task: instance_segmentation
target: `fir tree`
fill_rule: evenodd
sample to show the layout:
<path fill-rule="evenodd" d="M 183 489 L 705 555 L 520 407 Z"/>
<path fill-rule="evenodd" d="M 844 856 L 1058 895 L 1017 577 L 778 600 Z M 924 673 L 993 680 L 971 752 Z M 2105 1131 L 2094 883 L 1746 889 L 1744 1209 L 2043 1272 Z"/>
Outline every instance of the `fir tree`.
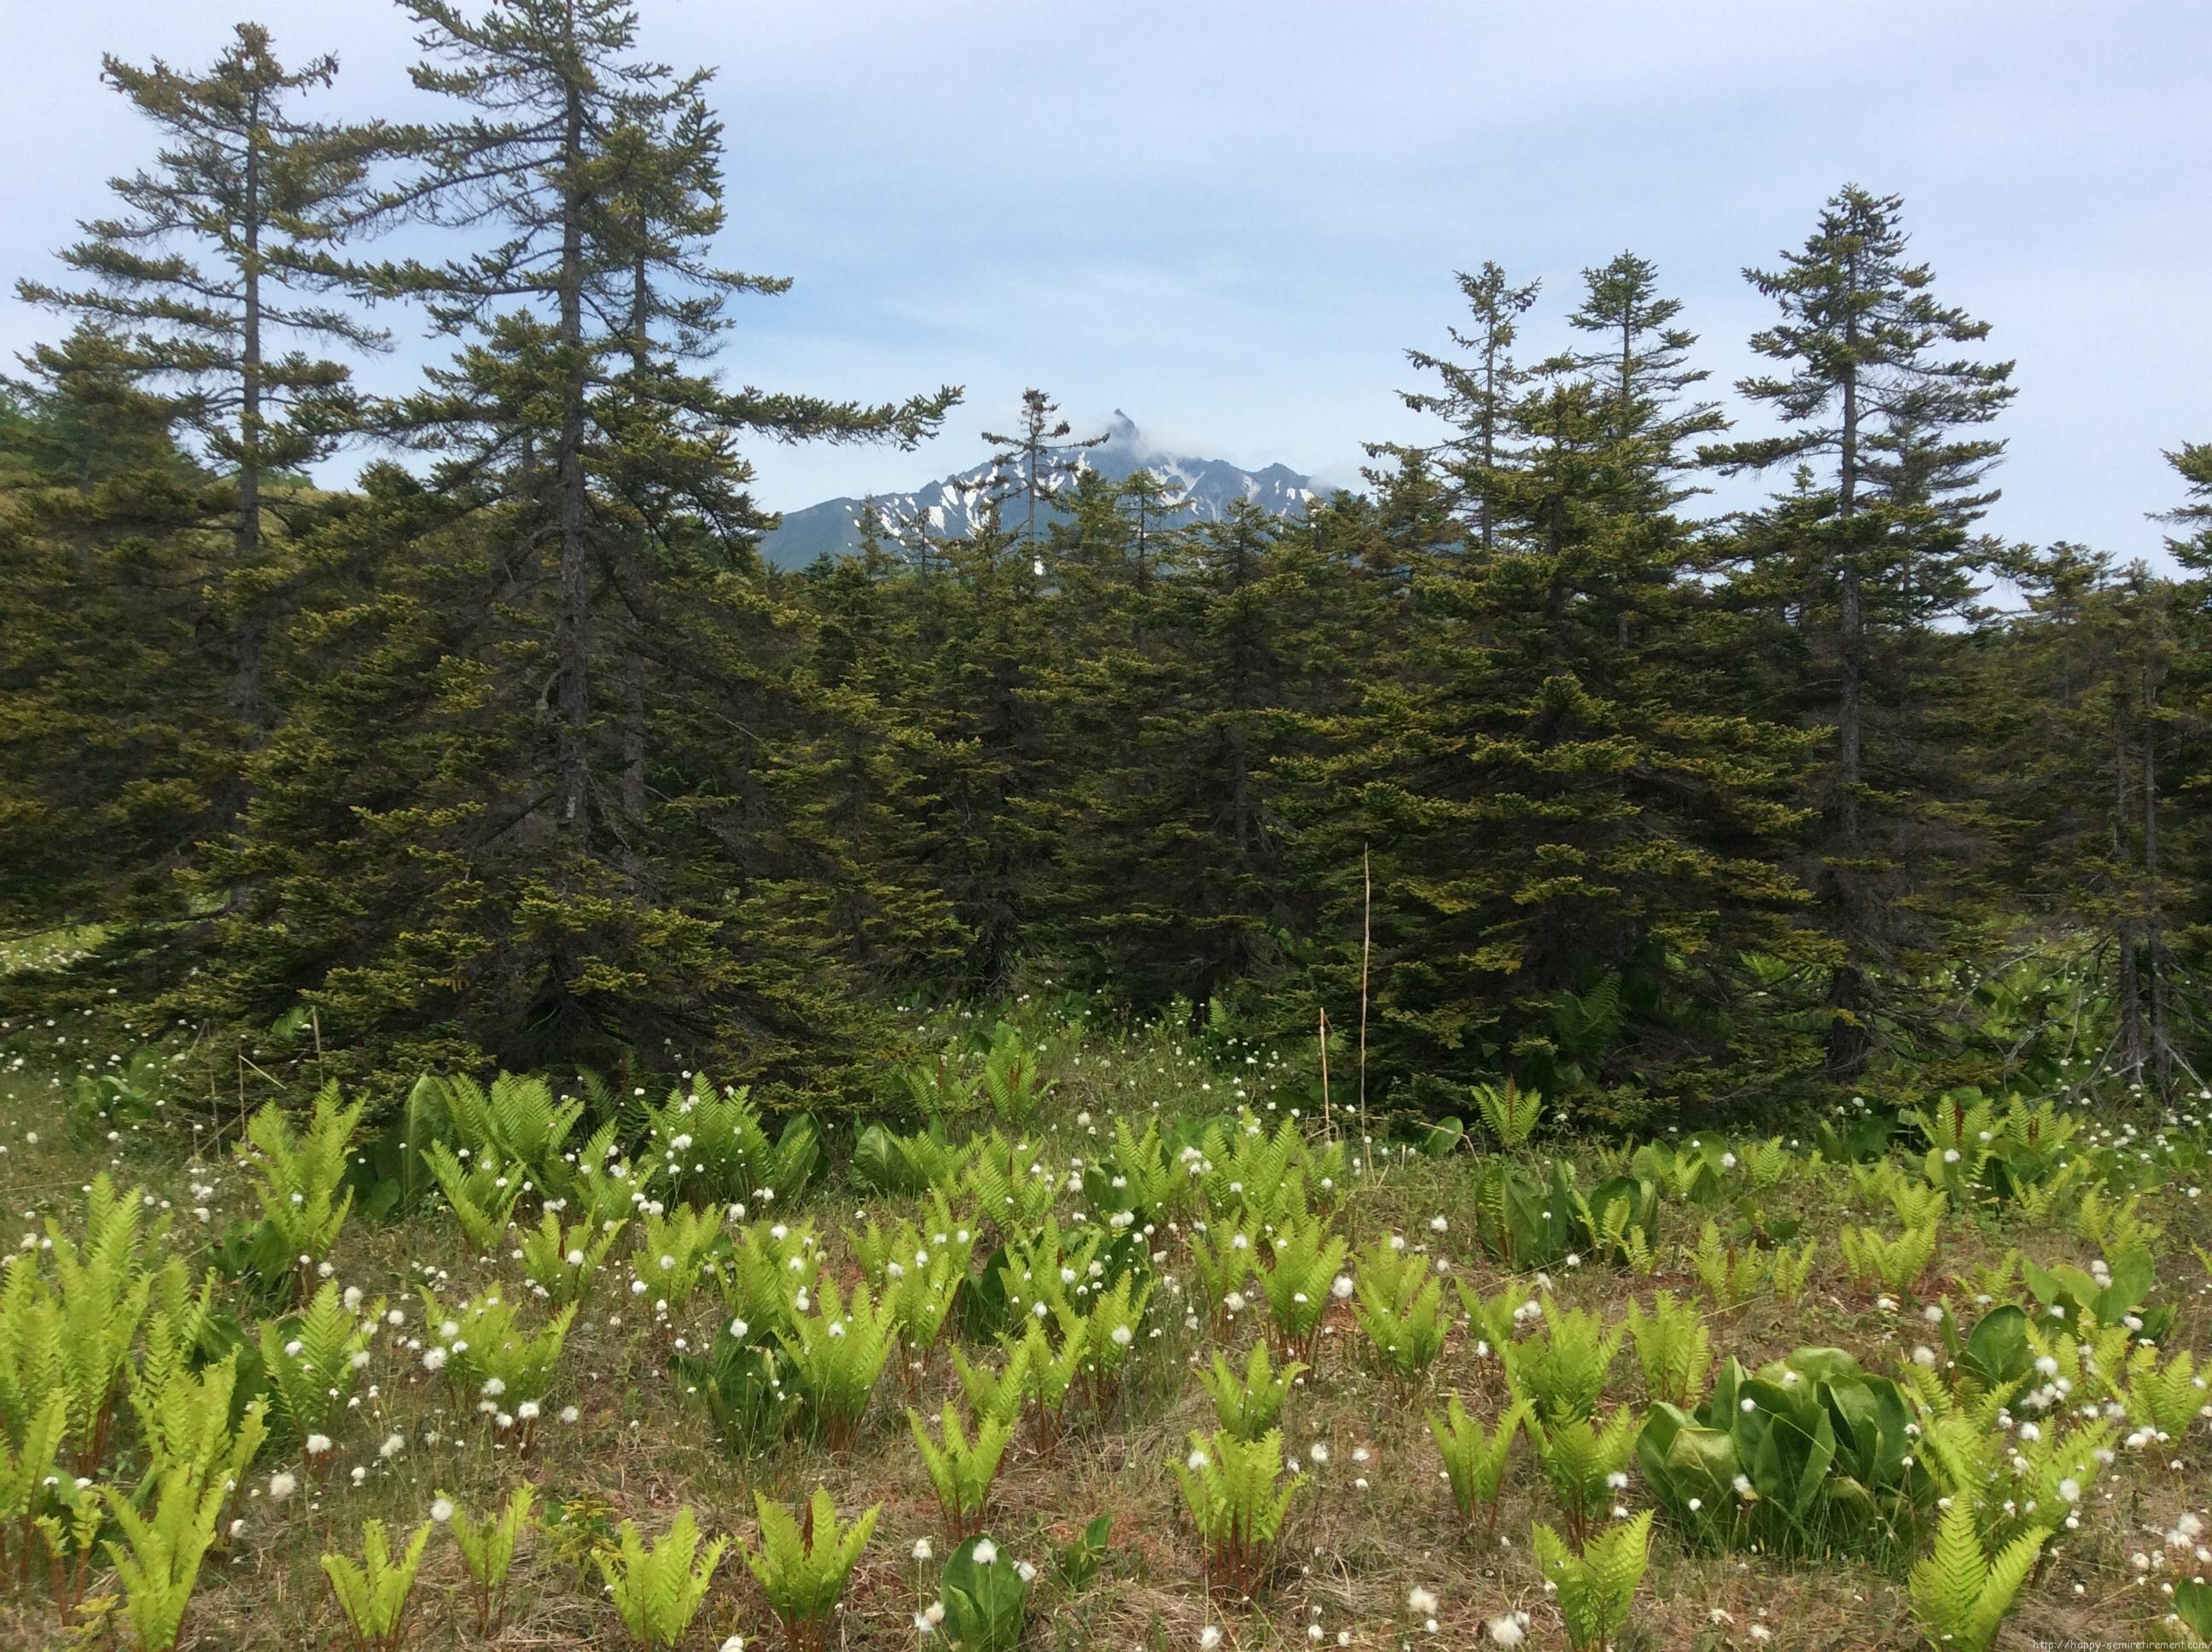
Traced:
<path fill-rule="evenodd" d="M 1048 503 L 1058 487 L 1079 471 L 1081 452 L 1105 443 L 1110 433 L 1073 439 L 1072 422 L 1058 416 L 1059 406 L 1041 390 L 1032 388 L 1024 391 L 1019 422 L 1012 434 L 984 433 L 983 440 L 993 445 L 988 482 L 991 502 L 1005 515 L 1008 507 L 1018 503 L 1023 517 L 1022 544 L 1034 551 L 1037 544 L 1037 511 L 1040 502 Z"/>
<path fill-rule="evenodd" d="M 1781 517 L 1802 529 L 1771 542 L 1802 592 L 1802 624 L 1819 627 L 1816 672 L 1833 671 L 1836 689 L 1823 718 L 1833 730 L 1834 759 L 1819 799 L 1824 818 L 1815 884 L 1844 955 L 1830 977 L 1829 1070 L 1841 1080 L 1861 1073 L 1871 1051 L 1874 974 L 1911 956 L 1905 892 L 1924 876 L 1925 855 L 1904 842 L 1911 823 L 1883 799 L 1911 790 L 1911 768 L 1879 720 L 1914 708 L 1910 648 L 1935 617 L 1968 604 L 1983 554 L 1964 531 L 1991 495 L 1972 492 L 2002 445 L 1960 434 L 1991 421 L 2011 397 L 2010 364 L 1941 355 L 1942 348 L 1983 340 L 1989 326 L 1935 297 L 1929 267 L 1908 262 L 1900 201 L 1849 185 L 1824 206 L 1812 235 L 1774 271 L 1747 270 L 1747 279 L 1778 304 L 1781 319 L 1753 337 L 1753 349 L 1789 370 L 1743 380 L 1741 392 L 1775 409 L 1793 428 L 1780 434 L 1712 447 L 1705 456 L 1727 473 L 1823 463 L 1816 512 Z M 1886 748 L 1869 754 L 1869 730 L 1883 732 Z"/>
<path fill-rule="evenodd" d="M 867 813 L 841 836 L 833 776 L 881 766 L 884 743 L 838 749 L 840 720 L 869 715 L 866 700 L 827 692 L 808 671 L 805 619 L 760 568 L 741 438 L 917 440 L 957 392 L 874 407 L 721 385 L 701 366 L 731 295 L 781 292 L 787 282 L 720 270 L 704 250 L 722 225 L 720 129 L 702 105 L 704 81 L 634 57 L 634 16 L 617 4 L 510 0 L 477 16 L 426 3 L 418 84 L 470 106 L 463 118 L 410 136 L 424 173 L 380 197 L 379 214 L 490 233 L 490 245 L 443 262 L 319 266 L 381 300 L 415 298 L 460 348 L 386 423 L 434 458 L 428 488 L 380 472 L 347 529 L 330 535 L 328 605 L 303 627 L 301 714 L 265 765 L 273 794 L 223 856 L 264 924 L 238 938 L 187 995 L 203 1013 L 248 1021 L 307 994 L 374 1060 L 481 1050 L 513 1062 L 659 1060 L 672 1048 L 714 1057 L 727 1072 L 852 1093 L 872 1009 L 860 969 L 912 908 L 902 887 L 872 884 Z"/>
<path fill-rule="evenodd" d="M 1456 502 L 1474 526 L 1475 541 L 1486 554 L 1495 549 L 1496 533 L 1492 498 L 1500 474 L 1510 470 L 1514 458 L 1506 430 L 1506 410 L 1528 375 L 1511 354 L 1521 319 L 1537 298 L 1540 282 L 1514 286 L 1498 264 L 1486 261 L 1479 272 L 1455 277 L 1473 317 L 1468 331 L 1450 330 L 1450 338 L 1462 355 L 1459 360 L 1409 349 L 1407 357 L 1416 367 L 1436 375 L 1442 387 L 1433 392 L 1401 392 L 1401 398 L 1410 409 L 1444 419 L 1456 432 L 1441 448 L 1445 471 L 1454 479 Z"/>
<path fill-rule="evenodd" d="M 355 424 L 359 412 L 346 367 L 315 352 L 333 345 L 374 350 L 384 337 L 343 311 L 313 301 L 310 264 L 341 235 L 361 198 L 378 131 L 349 131 L 305 121 L 295 112 L 301 94 L 333 81 L 337 61 L 325 55 L 289 70 L 276 58 L 265 27 L 240 23 L 233 44 L 205 74 L 192 75 L 157 60 L 143 68 L 106 56 L 103 77 L 158 127 L 164 140 L 155 167 L 112 182 L 125 214 L 84 222 L 85 239 L 61 251 L 62 261 L 92 284 L 72 290 L 25 280 L 17 288 L 24 300 L 96 319 L 112 331 L 132 375 L 168 396 L 174 423 L 197 439 L 206 463 L 235 482 L 232 551 L 219 576 L 233 653 L 232 710 L 247 748 L 258 744 L 271 721 L 264 671 L 273 600 L 288 572 L 266 530 L 268 482 L 321 459 Z"/>

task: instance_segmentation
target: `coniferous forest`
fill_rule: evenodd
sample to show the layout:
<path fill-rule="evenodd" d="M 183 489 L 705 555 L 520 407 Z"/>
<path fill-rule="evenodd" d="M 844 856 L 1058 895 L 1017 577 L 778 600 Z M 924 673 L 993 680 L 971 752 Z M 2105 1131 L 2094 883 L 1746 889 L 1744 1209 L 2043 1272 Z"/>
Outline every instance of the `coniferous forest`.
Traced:
<path fill-rule="evenodd" d="M 21 301 L 51 324 L 0 389 L 0 1005 L 5 1201 L 33 1227 L 0 1293 L 0 1639 L 34 1645 L 574 1645 L 1277 1646 L 2014 1646 L 2091 1625 L 2212 1637 L 2203 1528 L 2204 1269 L 2201 1111 L 2212 1053 L 2212 430 L 2172 431 L 2159 564 L 1990 532 L 2017 374 L 1996 314 L 1922 260 L 1910 201 L 1841 180 L 1789 247 L 1713 245 L 1761 307 L 1753 374 L 1725 382 L 1661 268 L 1592 222 L 1581 276 L 1538 281 L 1508 244 L 1437 283 L 1434 326 L 1375 367 L 1427 434 L 1367 447 L 1364 483 L 1284 515 L 1243 503 L 1202 518 L 1163 474 L 1110 480 L 1085 459 L 1098 434 L 1045 390 L 978 407 L 958 387 L 744 384 L 725 335 L 789 282 L 725 266 L 726 138 L 709 72 L 651 62 L 627 0 L 413 0 L 415 120 L 325 119 L 336 64 L 245 23 L 190 64 L 105 60 L 143 151 Z M 855 554 L 775 566 L 751 462 L 784 443 L 914 448 L 944 433 L 993 456 L 967 531 L 871 511 Z M 431 362 L 397 394 L 356 383 L 395 343 Z M 748 1577 L 700 1529 L 751 1532 Z"/>

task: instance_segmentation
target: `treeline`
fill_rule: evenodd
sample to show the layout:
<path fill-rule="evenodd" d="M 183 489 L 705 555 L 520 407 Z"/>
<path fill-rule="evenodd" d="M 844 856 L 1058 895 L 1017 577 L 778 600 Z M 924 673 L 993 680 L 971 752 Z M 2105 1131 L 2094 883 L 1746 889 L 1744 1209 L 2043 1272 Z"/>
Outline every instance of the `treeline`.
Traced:
<path fill-rule="evenodd" d="M 1519 337 L 1540 292 L 1486 264 L 1439 351 L 1410 353 L 1431 441 L 1374 449 L 1369 486 L 1282 520 L 1245 508 L 1204 523 L 1156 476 L 1107 484 L 1042 393 L 1027 397 L 972 537 L 872 520 L 862 554 L 791 575 L 764 566 L 744 449 L 753 440 L 916 442 L 942 425 L 956 390 L 874 406 L 725 384 L 712 366 L 726 301 L 786 284 L 717 266 L 723 144 L 705 80 L 640 60 L 622 4 L 415 1 L 424 56 L 414 80 L 453 107 L 447 124 L 321 125 L 305 113 L 336 64 L 287 70 L 251 25 L 204 74 L 108 60 L 107 78 L 158 130 L 158 151 L 64 256 L 72 284 L 19 288 L 74 327 L 26 359 L 0 417 L 0 893 L 11 936 L 97 925 L 85 957 L 0 980 L 0 1014 L 119 1004 L 123 1018 L 252 1043 L 309 1017 L 327 1067 L 370 1075 L 472 1065 L 697 1066 L 830 1102 L 875 1096 L 908 1005 L 1054 983 L 1146 1012 L 1221 1013 L 1265 1037 L 1316 1040 L 1383 1100 L 1419 1106 L 1504 1073 L 1604 1115 L 1999 1079 L 2066 1058 L 2125 1083 L 2193 1084 L 2208 1037 L 2194 981 L 2208 946 L 2212 448 L 2179 449 L 2172 575 L 2078 547 L 2002 544 L 1979 531 L 2011 370 L 1910 253 L 1898 200 L 1846 187 L 1758 285 L 1775 312 L 1740 395 L 1773 437 L 1735 434 L 1654 267 L 1622 254 L 1555 299 L 1578 348 L 1534 359 Z M 392 321 L 453 340 L 451 356 L 394 400 L 361 394 L 348 366 Z M 1767 503 L 1725 515 L 1700 506 L 1711 477 L 1771 476 Z M 304 471 L 351 441 L 371 453 L 351 489 L 317 488 Z M 388 244 L 461 249 L 441 260 L 372 255 Z"/>

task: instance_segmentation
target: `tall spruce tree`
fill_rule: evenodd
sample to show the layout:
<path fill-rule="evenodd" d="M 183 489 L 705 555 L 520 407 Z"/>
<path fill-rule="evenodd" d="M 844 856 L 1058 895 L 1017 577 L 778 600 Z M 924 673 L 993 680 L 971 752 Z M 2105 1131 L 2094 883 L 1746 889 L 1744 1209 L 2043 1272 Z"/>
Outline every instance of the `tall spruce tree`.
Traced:
<path fill-rule="evenodd" d="M 1818 465 L 1810 512 L 1802 495 L 1767 524 L 1761 579 L 1797 586 L 1798 625 L 1811 632 L 1811 677 L 1836 683 L 1819 717 L 1833 730 L 1833 757 L 1818 792 L 1823 822 L 1814 883 L 1842 954 L 1830 975 L 1828 1069 L 1840 1081 L 1862 1074 L 1872 1051 L 1877 975 L 1927 953 L 1912 896 L 1931 886 L 1937 841 L 1916 793 L 1936 764 L 1904 724 L 1921 710 L 1919 646 L 1937 618 L 1967 607 L 1990 552 L 1965 531 L 1992 494 L 1973 491 L 2002 444 L 1966 434 L 1995 418 L 2011 397 L 2011 364 L 1944 354 L 1948 347 L 1982 341 L 1990 327 L 1935 297 L 1931 269 L 1909 261 L 1901 200 L 1849 185 L 1826 203 L 1810 236 L 1774 270 L 1747 270 L 1747 279 L 1778 306 L 1780 319 L 1753 337 L 1753 349 L 1788 370 L 1742 380 L 1741 392 L 1774 409 L 1791 428 L 1779 434 L 1710 447 L 1705 456 L 1726 473 Z"/>
<path fill-rule="evenodd" d="M 857 956 L 895 926 L 904 893 L 869 886 L 869 846 L 830 832 L 825 743 L 866 704 L 824 692 L 807 668 L 805 620 L 759 568 L 741 438 L 916 440 L 933 428 L 957 391 L 875 407 L 720 385 L 702 364 L 731 295 L 781 292 L 787 282 L 721 270 L 708 252 L 722 224 L 720 130 L 702 101 L 706 79 L 636 58 L 634 14 L 605 0 L 503 0 L 479 15 L 424 0 L 417 84 L 467 106 L 461 118 L 410 134 L 422 175 L 379 197 L 382 216 L 410 216 L 489 240 L 447 261 L 321 266 L 380 301 L 416 300 L 459 349 L 385 422 L 434 459 L 428 487 L 380 472 L 330 559 L 348 570 L 301 638 L 307 694 L 297 726 L 265 763 L 272 794 L 224 856 L 264 923 L 231 946 L 190 994 L 207 1011 L 247 1022 L 307 995 L 378 1060 L 480 1051 L 509 1060 L 662 1061 L 677 1051 L 746 1075 L 848 1092 L 860 1083 L 871 1008 Z M 353 750 L 366 715 L 381 729 L 375 751 Z"/>
<path fill-rule="evenodd" d="M 1478 272 L 1455 276 L 1472 317 L 1467 331 L 1449 329 L 1457 359 L 1409 349 L 1407 358 L 1417 368 L 1437 376 L 1437 390 L 1401 392 L 1401 398 L 1411 410 L 1440 417 L 1455 431 L 1437 453 L 1443 471 L 1455 483 L 1455 504 L 1474 528 L 1474 543 L 1486 554 L 1496 548 L 1493 495 L 1499 477 L 1510 469 L 1514 457 L 1508 429 L 1507 410 L 1528 374 L 1512 355 L 1521 319 L 1536 301 L 1540 282 L 1513 285 L 1500 265 L 1487 260 Z"/>
<path fill-rule="evenodd" d="M 133 351 L 106 328 L 84 320 L 60 344 L 39 346 L 23 358 L 24 374 L 7 386 L 0 429 L 0 904 L 9 935 L 72 925 L 104 925 L 123 956 L 135 954 L 145 931 L 187 912 L 178 871 L 189 864 L 237 760 L 226 650 L 207 646 L 211 618 L 201 593 L 225 538 L 204 527 L 223 490 L 172 439 L 170 403 L 146 388 Z"/>
<path fill-rule="evenodd" d="M 1022 543 L 1034 551 L 1038 543 L 1037 514 L 1040 504 L 1048 505 L 1057 489 L 1078 473 L 1083 452 L 1103 444 L 1111 433 L 1074 438 L 1073 423 L 1059 416 L 1059 406 L 1042 390 L 1032 388 L 1024 391 L 1019 421 L 1012 434 L 984 433 L 983 440 L 993 446 L 987 487 L 1002 517 L 1018 507 L 1023 519 Z"/>
<path fill-rule="evenodd" d="M 1799 817 L 1788 801 L 1800 740 L 1717 689 L 1707 653 L 1727 632 L 1699 578 L 1692 536 L 1672 511 L 1683 442 L 1711 418 L 1677 402 L 1687 343 L 1639 270 L 1627 319 L 1627 388 L 1612 350 L 1599 377 L 1565 355 L 1516 374 L 1517 392 L 1503 408 L 1463 399 L 1451 450 L 1513 455 L 1478 468 L 1483 513 L 1466 527 L 1463 550 L 1410 559 L 1405 650 L 1369 683 L 1361 712 L 1342 720 L 1335 751 L 1309 771 L 1301 857 L 1372 869 L 1334 907 L 1335 949 L 1319 986 L 1340 1026 L 1359 969 L 1368 974 L 1376 1057 L 1390 1076 L 1428 1085 L 1504 1071 L 1547 1090 L 1596 1094 L 1630 1081 L 1706 1094 L 1743 1078 L 1719 1027 L 1749 996 L 1740 954 L 1802 948 L 1790 916 L 1802 895 L 1775 864 Z M 1589 272 L 1583 315 L 1624 311 L 1618 265 Z M 1407 465 L 1389 492 L 1425 495 L 1426 475 Z"/>
<path fill-rule="evenodd" d="M 380 348 L 384 337 L 344 310 L 315 301 L 311 266 L 345 232 L 382 133 L 309 123 L 296 112 L 302 94 L 333 81 L 337 60 L 326 55 L 289 70 L 276 58 L 266 28 L 242 22 L 233 44 L 204 74 L 192 75 L 157 59 L 143 68 L 106 56 L 102 76 L 162 133 L 155 165 L 111 183 L 125 213 L 82 223 L 85 237 L 59 255 L 89 286 L 70 288 L 24 280 L 16 290 L 27 301 L 96 319 L 112 330 L 132 374 L 168 397 L 175 425 L 196 439 L 204 462 L 234 483 L 229 555 L 210 570 L 230 635 L 233 713 L 246 748 L 258 744 L 270 723 L 264 668 L 272 607 L 289 574 L 287 560 L 267 531 L 269 481 L 321 459 L 355 425 L 359 411 L 346 367 L 319 352 L 337 345 L 357 351 Z"/>

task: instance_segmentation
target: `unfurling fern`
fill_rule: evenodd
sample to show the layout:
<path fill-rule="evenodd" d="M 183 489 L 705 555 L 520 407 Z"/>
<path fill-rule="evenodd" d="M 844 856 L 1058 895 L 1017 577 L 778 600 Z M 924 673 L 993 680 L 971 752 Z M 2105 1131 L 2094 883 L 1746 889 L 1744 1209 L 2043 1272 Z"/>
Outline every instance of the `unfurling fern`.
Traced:
<path fill-rule="evenodd" d="M 1553 1528 L 1539 1523 L 1532 1529 L 1532 1545 L 1545 1579 L 1554 1586 L 1571 1647 L 1577 1652 L 1607 1652 L 1629 1619 L 1634 1595 L 1646 1569 L 1651 1511 L 1647 1509 L 1630 1520 L 1610 1526 L 1585 1544 L 1580 1555 L 1573 1554 Z"/>
<path fill-rule="evenodd" d="M 1914 1614 L 1932 1645 L 1947 1652 L 1985 1652 L 2033 1569 L 2049 1533 L 2034 1529 L 2014 1540 L 1993 1557 L 1984 1552 L 1972 1510 L 1964 1497 L 1954 1501 L 1939 1524 L 1933 1551 L 1912 1567 L 1908 1585 Z"/>

